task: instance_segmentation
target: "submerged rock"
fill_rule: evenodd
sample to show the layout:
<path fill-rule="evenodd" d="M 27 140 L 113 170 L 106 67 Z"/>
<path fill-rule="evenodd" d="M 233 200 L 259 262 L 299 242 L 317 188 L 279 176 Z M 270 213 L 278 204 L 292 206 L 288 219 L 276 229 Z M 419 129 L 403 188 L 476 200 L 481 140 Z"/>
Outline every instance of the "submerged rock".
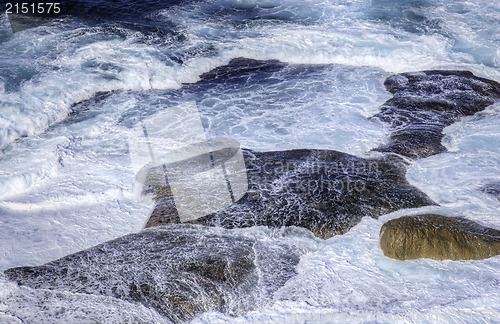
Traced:
<path fill-rule="evenodd" d="M 488 258 L 500 254 L 500 230 L 492 229 L 466 219 L 429 214 L 431 215 L 407 216 L 389 221 L 382 226 L 380 233 L 380 245 L 385 255 L 392 258 L 402 260 L 425 258 L 440 260 L 448 259 L 453 260 L 475 260 Z"/>
<path fill-rule="evenodd" d="M 373 117 L 390 124 L 392 130 L 389 143 L 376 149 L 378 151 L 395 153 L 412 158 L 423 158 L 446 151 L 445 147 L 441 143 L 444 128 L 458 121 L 461 117 L 473 115 L 499 100 L 500 100 L 500 84 L 494 81 L 474 76 L 470 71 L 425 71 L 421 72 L 404 73 L 391 76 L 384 83 L 388 91 L 394 95 L 381 106 L 382 111 Z"/>
<path fill-rule="evenodd" d="M 500 180 L 499 182 L 495 182 L 489 183 L 482 187 L 481 190 L 481 191 L 494 197 L 499 200 L 500 200 Z"/>
<path fill-rule="evenodd" d="M 158 227 L 122 237 L 48 263 L 42 266 L 13 268 L 5 271 L 6 276 L 24 286 L 33 288 L 113 297 L 128 302 L 137 302 L 156 311 L 170 320 L 176 322 L 187 320 L 202 312 L 213 310 L 233 314 L 240 314 L 266 303 L 272 296 L 273 292 L 284 284 L 290 278 L 295 275 L 295 267 L 305 250 L 288 244 L 286 240 L 273 240 L 268 237 L 263 240 L 251 236 L 194 225 L 175 225 L 167 227 Z"/>
<path fill-rule="evenodd" d="M 248 191 L 243 197 L 226 208 L 190 222 L 192 223 L 229 228 L 236 228 L 262 225 L 271 227 L 296 226 L 308 229 L 318 237 L 325 238 L 344 233 L 354 226 L 365 216 L 375 217 L 403 208 L 412 208 L 436 204 L 424 194 L 405 180 L 405 167 L 400 159 L 392 156 L 376 159 L 366 159 L 335 151 L 302 149 L 276 152 L 258 152 L 247 150 L 243 151 L 248 181 Z M 147 225 L 152 226 L 178 222 L 174 200 L 168 187 L 147 188 L 155 193 L 157 204 Z"/>
<path fill-rule="evenodd" d="M 145 324 L 172 323 L 169 320 L 154 310 L 143 305 L 122 300 L 109 296 L 74 293 L 68 291 L 44 289 L 34 289 L 24 286 L 19 286 L 13 282 L 9 281 L 0 272 L 0 323 L 16 324 L 21 323 L 99 323 L 120 324 L 124 323 Z"/>

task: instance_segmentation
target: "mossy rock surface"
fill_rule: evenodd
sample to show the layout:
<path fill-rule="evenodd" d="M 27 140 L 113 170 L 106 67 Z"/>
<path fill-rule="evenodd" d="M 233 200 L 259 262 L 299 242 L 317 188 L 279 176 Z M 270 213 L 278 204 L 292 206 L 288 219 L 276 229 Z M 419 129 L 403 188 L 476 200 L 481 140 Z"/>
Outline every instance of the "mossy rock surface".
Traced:
<path fill-rule="evenodd" d="M 382 227 L 380 233 L 380 246 L 385 255 L 394 259 L 407 260 L 422 258 L 428 258 L 438 260 L 476 260 L 489 258 L 500 254 L 500 230 L 486 227 L 472 221 L 463 218 L 451 217 L 429 214 L 430 215 L 406 216 L 386 222 Z"/>

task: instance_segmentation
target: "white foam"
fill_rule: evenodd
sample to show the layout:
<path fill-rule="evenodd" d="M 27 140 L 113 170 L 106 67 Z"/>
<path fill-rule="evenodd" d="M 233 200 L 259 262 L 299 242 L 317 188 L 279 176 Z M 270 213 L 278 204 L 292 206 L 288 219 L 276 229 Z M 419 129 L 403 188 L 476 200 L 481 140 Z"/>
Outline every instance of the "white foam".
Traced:
<path fill-rule="evenodd" d="M 295 2 L 284 4 L 274 4 L 278 10 L 293 10 L 294 15 L 308 17 L 311 11 L 316 11 L 316 23 L 305 25 L 283 22 L 279 24 L 267 23 L 247 24 L 248 29 L 239 29 L 234 27 L 230 19 L 214 19 L 216 22 L 197 19 L 196 12 L 204 10 L 205 6 L 196 4 L 179 9 L 174 17 L 169 16 L 170 12 L 166 10 L 165 15 L 185 26 L 190 35 L 190 45 L 201 46 L 208 43 L 217 46 L 219 55 L 227 58 L 244 57 L 264 60 L 275 59 L 290 63 L 311 64 L 339 64 L 380 68 L 393 73 L 432 69 L 468 69 L 479 75 L 499 80 L 500 74 L 498 67 L 498 52 L 486 50 L 494 37 L 484 38 L 482 29 L 468 26 L 471 20 L 478 21 L 485 15 L 494 26 L 492 3 L 484 0 L 484 7 L 465 3 L 464 6 L 474 6 L 477 13 L 473 17 L 453 13 L 453 4 L 443 3 L 436 5 L 429 5 L 420 10 L 429 19 L 441 19 L 441 32 L 418 34 L 391 26 L 385 21 L 368 20 L 366 14 L 372 10 L 372 3 L 368 1 L 356 1 L 347 3 L 343 1 L 334 1 L 319 4 L 315 1 L 308 1 L 308 5 Z M 482 47 L 488 55 L 493 55 L 488 66 L 475 50 L 477 46 Z M 455 37 L 471 45 L 466 49 L 455 52 L 457 48 Z M 467 29 L 460 33 L 457 25 Z M 239 8 L 239 2 L 230 3 Z M 483 46 L 482 38 L 487 45 Z"/>
<path fill-rule="evenodd" d="M 72 30 L 58 31 L 59 26 L 43 27 L 18 33 L 4 44 L 14 55 L 29 46 L 35 46 L 34 53 L 39 53 L 43 47 L 46 58 L 36 63 L 43 69 L 43 74 L 22 85 L 19 92 L 0 98 L 4 103 L 0 118 L 0 147 L 20 137 L 38 134 L 54 123 L 66 117 L 72 104 L 90 98 L 98 91 L 163 89 L 179 87 L 182 82 L 195 82 L 201 74 L 226 63 L 232 58 L 243 57 L 258 59 L 276 59 L 290 63 L 319 64 L 339 64 L 377 68 L 390 72 L 402 72 L 427 69 L 461 68 L 471 70 L 477 74 L 499 80 L 498 49 L 492 49 L 494 38 L 488 36 L 482 41 L 485 34 L 476 26 L 467 26 L 470 20 L 477 21 L 486 15 L 488 23 L 494 18 L 487 12 L 491 5 L 485 2 L 485 7 L 472 6 L 481 12 L 472 16 L 455 13 L 452 5 L 428 6 L 422 11 L 430 17 L 442 17 L 442 33 L 416 34 L 374 21 L 363 19 L 362 12 L 370 10 L 371 3 L 364 1 L 351 3 L 333 2 L 323 7 L 311 0 L 311 10 L 302 9 L 303 5 L 294 3 L 279 10 L 291 12 L 299 17 L 306 17 L 315 11 L 316 23 L 307 25 L 285 23 L 248 25 L 249 29 L 237 29 L 228 22 L 216 19 L 212 22 L 200 20 L 195 11 L 206 8 L 195 4 L 173 11 L 165 11 L 164 15 L 185 27 L 188 38 L 185 46 L 215 46 L 219 55 L 212 57 L 199 57 L 187 60 L 182 66 L 169 61 L 164 52 L 151 45 L 137 44 L 133 31 L 124 39 L 104 37 L 104 31 L 97 28 L 76 28 Z M 46 54 L 47 46 L 58 46 L 58 54 Z M 488 60 L 477 55 L 477 47 L 484 49 L 479 52 L 489 56 Z M 465 46 L 460 47 L 454 39 L 447 37 L 450 33 Z M 465 12 L 472 5 L 465 3 Z"/>
<path fill-rule="evenodd" d="M 445 137 L 443 143 L 448 147 L 449 152 L 444 153 L 413 162 L 408 171 L 407 177 L 410 182 L 424 191 L 435 201 L 447 209 L 449 213 L 458 216 L 463 216 L 481 222 L 486 225 L 499 227 L 498 211 L 500 207 L 500 203 L 497 199 L 479 190 L 485 185 L 491 182 L 500 181 L 500 151 L 498 145 L 500 138 L 498 127 L 500 120 L 498 106 L 491 106 L 485 111 L 474 116 L 464 118 L 460 121 L 444 129 Z"/>
<path fill-rule="evenodd" d="M 61 291 L 57 292 L 46 289 L 35 289 L 19 286 L 12 282 L 8 282 L 3 273 L 0 277 L 0 322 L 5 323 L 17 323 L 34 322 L 39 323 L 60 322 L 68 323 L 97 322 L 118 323 L 122 322 L 169 323 L 166 319 L 155 311 L 143 305 L 123 301 L 113 297 L 101 296 L 79 293 L 73 293 Z"/>
<path fill-rule="evenodd" d="M 318 148 L 338 150 L 358 155 L 362 155 L 386 140 L 387 133 L 384 124 L 367 119 L 378 111 L 378 107 L 391 95 L 385 91 L 381 81 L 388 75 L 376 69 L 356 68 L 337 66 L 332 66 L 305 73 L 301 68 L 292 67 L 276 74 L 272 77 L 281 80 L 277 83 L 251 84 L 240 86 L 215 87 L 200 95 L 203 99 L 197 105 L 208 126 L 207 131 L 213 135 L 238 139 L 243 147 L 263 151 L 305 148 Z M 144 105 L 153 105 L 153 109 L 163 109 L 153 95 Z M 296 77 L 293 73 L 299 73 L 300 77 Z"/>
<path fill-rule="evenodd" d="M 0 269 L 16 266 L 41 264 L 68 254 L 129 233 L 139 231 L 144 225 L 151 211 L 151 202 L 139 199 L 134 190 L 135 179 L 131 169 L 127 149 L 125 133 L 117 130 L 116 125 L 120 110 L 109 109 L 106 113 L 71 124 L 61 124 L 55 127 L 39 138 L 21 142 L 11 148 L 0 162 L 0 182 L 3 195 L 0 204 L 0 213 L 2 217 L 0 231 L 2 249 L 1 253 Z M 127 102 L 122 102 L 122 108 L 127 109 Z M 113 107 L 102 107 L 103 111 Z"/>
<path fill-rule="evenodd" d="M 57 148 L 65 142 L 65 137 L 46 139 L 41 147 L 37 145 L 40 141 L 38 143 L 22 144 L 21 147 L 15 150 L 4 152 L 0 160 L 2 167 L 0 170 L 0 198 L 4 198 L 14 196 L 24 192 L 30 187 L 40 183 L 47 179 L 55 173 L 57 169 Z"/>
<path fill-rule="evenodd" d="M 408 261 L 393 260 L 384 256 L 379 246 L 379 230 L 383 223 L 397 215 L 387 215 L 378 220 L 366 218 L 348 233 L 325 241 L 322 247 L 302 258 L 298 268 L 298 275 L 287 282 L 285 286 L 275 294 L 276 304 L 257 310 L 236 318 L 213 312 L 200 315 L 193 323 L 220 323 L 230 320 L 235 323 L 253 323 L 257 322 L 278 323 L 284 322 L 293 323 L 316 322 L 320 323 L 343 322 L 364 322 L 368 321 L 381 322 L 432 322 L 436 320 L 445 322 L 466 321 L 488 321 L 499 316 L 500 302 L 497 283 L 499 279 L 500 258 L 496 257 L 481 261 L 438 261 L 423 259 Z"/>
<path fill-rule="evenodd" d="M 172 49 L 139 43 L 131 30 L 124 38 L 106 35 L 104 29 L 84 27 L 72 21 L 65 21 L 14 34 L 0 30 L 1 56 L 14 66 L 34 65 L 36 70 L 25 72 L 26 83 L 7 84 L 8 77 L 0 80 L 0 146 L 6 146 L 0 159 L 0 270 L 15 266 L 40 264 L 141 229 L 151 210 L 151 202 L 139 200 L 133 191 L 134 177 L 129 167 L 126 142 L 127 130 L 117 124 L 121 117 L 164 109 L 161 102 L 163 95 L 136 98 L 134 94 L 124 93 L 89 106 L 95 116 L 74 123 L 55 125 L 67 117 L 73 104 L 92 97 L 99 91 L 164 89 L 179 88 L 183 82 L 197 82 L 201 74 L 228 63 L 232 58 L 275 59 L 290 63 L 311 64 L 341 64 L 356 68 L 334 68 L 303 83 L 285 79 L 281 88 L 236 90 L 212 94 L 224 99 L 202 101 L 201 109 L 215 135 L 230 135 L 241 142 L 243 147 L 265 150 L 311 147 L 334 149 L 360 155 L 384 141 L 388 133 L 384 126 L 367 120 L 390 95 L 383 90 L 382 82 L 388 73 L 432 69 L 466 69 L 486 78 L 500 80 L 500 51 L 498 47 L 498 3 L 489 0 L 424 2 L 419 11 L 424 19 L 435 20 L 438 26 L 434 32 L 413 33 L 383 20 L 368 19 L 366 14 L 377 1 L 257 1 L 245 2 L 227 0 L 222 6 L 272 7 L 275 14 L 297 18 L 298 23 L 281 21 L 249 22 L 244 26 L 236 26 L 226 17 L 203 17 L 204 6 L 198 2 L 164 12 L 164 16 L 180 25 L 186 40 Z M 500 201 L 478 190 L 483 185 L 498 178 L 500 161 L 497 107 L 487 111 L 446 128 L 444 143 L 450 152 L 414 162 L 409 168 L 408 180 L 442 205 L 396 212 L 377 220 L 365 219 L 348 233 L 323 242 L 313 240 L 316 251 L 303 258 L 298 268 L 299 274 L 276 293 L 275 304 L 236 318 L 217 313 L 202 314 L 195 322 L 330 322 L 334 321 L 421 322 L 489 321 L 500 317 L 498 288 L 500 263 L 498 256 L 484 261 L 442 262 L 428 260 L 394 261 L 383 256 L 378 246 L 378 232 L 384 221 L 407 214 L 430 212 L 465 217 L 499 229 Z M 16 321 L 15 317 L 7 313 L 6 297 L 11 296 L 34 296 L 22 304 L 30 308 L 40 296 L 35 292 L 0 282 L 0 321 Z M 169 53 L 196 48 L 213 48 L 210 55 L 199 53 L 180 64 L 168 60 Z M 119 314 L 124 308 L 158 321 L 156 314 L 112 301 L 106 301 Z M 265 90 L 272 100 L 259 107 L 238 106 L 243 96 L 247 103 L 261 103 L 262 97 L 254 95 Z M 82 304 L 101 309 L 102 300 Z M 304 100 L 286 101 L 283 95 Z M 301 24 L 301 18 L 311 16 L 312 20 Z M 69 306 L 80 297 L 71 296 Z M 12 142 L 25 135 L 34 137 Z"/>
<path fill-rule="evenodd" d="M 4 256 L 1 268 L 27 264 L 39 264 L 140 229 L 146 221 L 152 208 L 152 202 L 138 198 L 127 139 L 132 135 L 131 130 L 121 124 L 133 123 L 143 113 L 168 112 L 169 105 L 165 94 L 151 95 L 123 91 L 90 105 L 88 113 L 82 106 L 81 118 L 54 126 L 41 136 L 24 140 L 9 147 L 0 163 L 0 212 L 4 223 L 0 231 Z M 307 79 L 286 80 L 270 88 L 234 89 L 229 86 L 227 92 L 204 93 L 205 99 L 198 104 L 200 116 L 210 120 L 209 134 L 240 139 L 243 147 L 252 149 L 323 148 L 338 149 L 361 155 L 386 137 L 383 125 L 366 120 L 388 96 L 381 83 L 385 73 L 375 70 L 332 67 L 302 76 Z M 266 98 L 268 103 L 275 102 L 274 106 L 254 106 L 254 98 Z M 211 107 L 207 101 L 224 96 L 227 100 Z M 246 99 L 247 110 L 238 108 L 242 97 Z M 315 111 L 314 115 L 303 116 L 303 111 Z M 359 80 L 352 83 L 344 83 L 344 79 Z M 275 132 L 280 129 L 285 130 L 287 134 Z M 236 127 L 244 127 L 242 131 L 235 131 Z M 286 88 L 295 89 L 286 93 Z"/>
<path fill-rule="evenodd" d="M 34 62 L 43 72 L 22 83 L 18 91 L 9 93 L 0 93 L 0 148 L 23 136 L 33 136 L 46 130 L 49 126 L 66 118 L 72 105 L 90 98 L 98 92 L 107 92 L 115 90 L 145 90 L 178 88 L 183 83 L 197 81 L 199 75 L 213 68 L 213 64 L 197 64 L 191 70 L 173 63 L 154 47 L 134 42 L 132 32 L 129 39 L 102 39 L 104 30 L 89 28 L 78 28 L 68 31 L 57 31 L 58 26 L 46 26 L 16 34 L 5 43 L 7 54 L 14 58 L 18 55 L 22 55 L 27 48 L 35 54 L 43 57 Z M 58 46 L 57 54 L 51 53 L 51 46 Z M 17 64 L 24 64 L 23 59 Z M 35 47 L 29 49 L 28 44 Z M 56 55 L 57 59 L 52 58 Z"/>

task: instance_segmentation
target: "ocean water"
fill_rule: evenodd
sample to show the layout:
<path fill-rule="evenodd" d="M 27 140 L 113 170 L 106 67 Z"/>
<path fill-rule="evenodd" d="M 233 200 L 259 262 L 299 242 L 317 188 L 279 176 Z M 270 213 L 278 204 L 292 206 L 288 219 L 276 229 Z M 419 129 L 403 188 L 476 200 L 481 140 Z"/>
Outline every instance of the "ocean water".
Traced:
<path fill-rule="evenodd" d="M 0 15 L 0 271 L 16 266 L 41 264 L 143 228 L 152 210 L 154 202 L 138 194 L 127 137 L 140 120 L 185 102 L 195 102 L 207 136 L 238 139 L 242 147 L 263 151 L 308 148 L 332 149 L 361 156 L 388 140 L 389 130 L 384 124 L 368 119 L 379 111 L 379 106 L 392 96 L 384 89 L 383 81 L 393 73 L 433 69 L 463 69 L 500 82 L 500 5 L 494 1 L 368 0 L 239 1 L 232 0 L 166 1 L 86 1 L 75 1 L 62 16 L 14 33 L 5 14 Z M 486 184 L 500 181 L 500 106 L 493 106 L 446 128 L 443 142 L 449 152 L 412 162 L 408 170 L 407 179 L 441 206 L 396 212 L 377 219 L 365 219 L 347 234 L 322 241 L 310 239 L 315 250 L 301 259 L 297 276 L 276 292 L 274 304 L 237 318 L 217 313 L 201 314 L 194 322 L 331 322 L 388 322 L 483 321 L 500 320 L 500 258 L 472 262 L 396 261 L 384 257 L 378 246 L 378 232 L 383 222 L 402 215 L 432 212 L 465 217 L 494 228 L 500 228 L 500 201 L 480 190 Z M 238 58 L 278 61 L 271 70 L 221 82 L 204 75 Z M 8 306 L 8 294 L 37 294 L 0 280 L 0 320 Z M 102 309 L 130 310 L 130 305 L 106 300 Z M 147 309 L 139 308 L 135 316 L 157 319 Z M 92 301 L 68 294 L 69 300 L 95 305 Z M 241 229 L 250 235 L 263 229 Z"/>

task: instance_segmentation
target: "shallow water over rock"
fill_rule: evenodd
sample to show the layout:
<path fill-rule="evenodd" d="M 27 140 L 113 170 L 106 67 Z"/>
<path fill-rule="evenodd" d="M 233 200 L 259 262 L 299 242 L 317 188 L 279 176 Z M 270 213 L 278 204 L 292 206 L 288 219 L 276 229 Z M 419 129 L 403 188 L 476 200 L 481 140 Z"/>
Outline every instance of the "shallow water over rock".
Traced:
<path fill-rule="evenodd" d="M 33 288 L 113 297 L 129 302 L 135 302 L 152 308 L 170 320 L 176 322 L 186 320 L 200 313 L 212 310 L 238 315 L 250 310 L 269 301 L 273 293 L 295 274 L 295 268 L 306 249 L 298 246 L 296 241 L 292 246 L 284 240 L 278 241 L 264 235 L 263 239 L 231 232 L 215 231 L 211 228 L 193 225 L 175 225 L 167 227 L 158 227 L 122 237 L 48 263 L 42 266 L 14 268 L 4 271 L 8 278 L 17 282 L 21 285 Z"/>

